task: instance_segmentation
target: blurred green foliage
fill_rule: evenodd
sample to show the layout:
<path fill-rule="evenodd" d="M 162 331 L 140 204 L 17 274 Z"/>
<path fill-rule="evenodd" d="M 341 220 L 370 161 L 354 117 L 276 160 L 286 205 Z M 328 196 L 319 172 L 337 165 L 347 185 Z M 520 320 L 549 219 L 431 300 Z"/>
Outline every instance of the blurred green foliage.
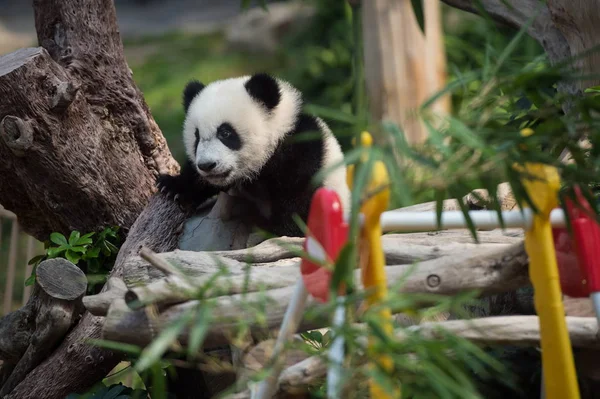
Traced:
<path fill-rule="evenodd" d="M 316 8 L 315 18 L 304 29 L 282 37 L 280 49 L 275 54 L 258 54 L 229 49 L 222 33 L 196 34 L 172 33 L 157 37 L 128 40 L 124 42 L 127 59 L 134 73 L 134 79 L 143 92 L 154 117 L 162 130 L 175 157 L 181 162 L 185 157 L 180 135 L 184 116 L 181 101 L 181 92 L 189 79 L 198 79 L 205 82 L 262 71 L 267 71 L 288 80 L 302 91 L 308 103 L 350 114 L 353 91 L 352 54 L 352 21 L 346 2 L 335 0 L 303 0 Z M 487 61 L 492 48 L 505 48 L 515 31 L 509 28 L 500 28 L 488 23 L 482 18 L 456 10 L 444 5 L 443 10 L 449 81 L 460 78 L 465 71 L 482 67 Z M 541 54 L 543 49 L 532 39 L 525 36 L 514 51 L 510 62 L 523 62 Z M 452 95 L 454 108 L 461 106 L 463 98 L 481 87 L 481 80 L 475 80 L 469 83 L 468 92 L 457 92 Z M 346 133 L 347 125 L 322 113 L 322 117 L 328 122 L 335 133 L 341 136 Z M 310 111 L 319 110 L 314 106 Z"/>
<path fill-rule="evenodd" d="M 223 33 L 214 33 L 203 35 L 195 35 L 179 33 L 173 33 L 158 37 L 124 41 L 127 60 L 133 72 L 134 79 L 142 91 L 154 117 L 162 131 L 175 158 L 181 162 L 185 155 L 181 137 L 181 132 L 184 116 L 182 101 L 182 92 L 187 82 L 192 79 L 197 79 L 205 83 L 221 79 L 262 71 L 278 72 L 285 65 L 278 56 L 268 56 L 257 54 L 247 54 L 228 50 Z"/>
<path fill-rule="evenodd" d="M 433 198 L 460 197 L 473 188 L 487 187 L 506 178 L 506 165 L 523 159 L 519 151 L 507 154 L 507 150 L 538 138 L 521 139 L 518 131 L 524 127 L 553 126 L 547 122 L 561 116 L 560 103 L 555 93 L 556 73 L 548 68 L 540 47 L 532 40 L 510 29 L 497 27 L 480 18 L 443 6 L 448 59 L 449 83 L 444 92 L 452 96 L 453 116 L 443 130 L 431 127 L 431 140 L 419 150 L 407 147 L 397 126 L 373 126 L 374 134 L 378 130 L 392 140 L 394 148 L 383 146 L 373 149 L 385 162 L 393 163 L 392 150 L 397 151 L 425 173 L 415 174 L 409 169 L 391 171 L 397 205 L 406 205 L 415 199 L 422 201 L 424 192 Z M 355 93 L 353 54 L 352 18 L 346 3 L 335 0 L 307 0 L 317 8 L 316 18 L 303 31 L 283 38 L 281 50 L 271 56 L 229 51 L 221 33 L 200 36 L 172 35 L 149 42 L 127 42 L 126 51 L 131 54 L 145 46 L 153 47 L 153 53 L 137 63 L 130 60 L 134 75 L 144 94 L 176 157 L 182 159 L 180 131 L 183 118 L 180 96 L 186 82 L 194 77 L 205 82 L 265 70 L 287 79 L 304 93 L 306 99 L 326 120 L 337 134 L 348 130 L 356 134 L 357 124 L 352 105 Z M 443 341 L 430 341 L 415 331 L 404 342 L 382 342 L 381 351 L 393 355 L 395 367 L 401 371 L 405 392 L 417 397 L 430 397 L 432 386 L 440 397 L 477 397 L 478 383 L 465 377 L 472 374 L 487 380 L 502 377 L 504 384 L 512 385 L 516 380 L 509 378 L 499 363 L 465 340 L 449 335 Z M 192 335 L 203 338 L 213 316 L 210 312 L 211 299 L 207 298 L 199 308 L 190 310 L 144 350 L 135 368 L 141 372 L 167 353 L 167 349 L 178 332 L 191 322 Z M 458 314 L 469 297 L 464 295 L 453 298 L 430 298 L 434 306 L 420 311 L 416 303 L 420 296 L 400 294 L 400 288 L 393 290 L 388 302 L 394 309 L 427 314 L 450 310 Z M 356 344 L 365 333 L 345 324 L 342 331 L 333 331 L 347 337 L 348 352 L 361 357 L 362 348 Z M 315 347 L 328 344 L 331 337 L 313 333 L 305 336 L 307 349 L 314 353 Z M 357 363 L 351 381 L 361 381 L 372 372 Z M 373 331 L 377 331 L 378 321 L 367 314 L 361 317 Z M 255 305 L 247 303 L 252 321 L 259 320 L 264 309 L 249 310 Z M 375 377 L 389 383 L 399 379 L 376 372 Z M 362 301 L 361 292 L 348 294 L 348 301 Z M 460 356 L 451 360 L 444 355 L 450 348 Z M 419 368 L 410 359 L 409 353 L 418 353 Z M 331 301 L 320 311 L 333 313 Z M 196 351 L 188 347 L 188 358 L 193 360 Z M 490 177 L 485 173 L 490 170 L 495 173 Z"/>

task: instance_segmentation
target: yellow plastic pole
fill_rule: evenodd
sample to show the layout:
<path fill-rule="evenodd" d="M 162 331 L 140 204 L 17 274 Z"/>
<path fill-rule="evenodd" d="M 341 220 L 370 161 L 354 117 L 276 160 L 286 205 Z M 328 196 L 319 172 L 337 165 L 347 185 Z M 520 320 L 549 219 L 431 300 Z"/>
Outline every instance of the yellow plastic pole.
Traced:
<path fill-rule="evenodd" d="M 362 270 L 362 279 L 365 289 L 371 289 L 372 293 L 367 297 L 367 305 L 370 306 L 382 301 L 387 297 L 387 287 L 385 271 L 385 260 L 381 240 L 382 231 L 380 221 L 381 214 L 388 208 L 390 195 L 388 174 L 384 162 L 376 161 L 373 166 L 366 192 L 371 196 L 362 204 L 361 211 L 365 218 L 361 234 L 361 241 L 367 244 L 365 249 L 368 253 L 368 260 Z M 370 384 L 371 397 L 377 399 L 400 398 L 399 390 L 392 395 L 372 380 Z M 390 338 L 393 334 L 392 315 L 389 308 L 383 308 L 378 312 L 383 322 L 382 329 Z M 390 357 L 386 355 L 378 355 L 374 361 L 390 372 L 394 366 Z M 372 136 L 367 132 L 362 132 L 361 137 L 361 146 L 370 147 L 372 143 Z M 353 166 L 348 171 L 348 184 L 352 187 Z M 375 340 L 370 336 L 368 345 L 372 348 Z"/>
<path fill-rule="evenodd" d="M 525 231 L 525 247 L 530 260 L 529 270 L 530 278 L 534 288 L 534 304 L 539 317 L 542 354 L 543 378 L 545 385 L 545 390 L 546 399 L 579 399 L 580 395 L 576 375 L 571 345 L 566 322 L 554 245 L 549 216 L 551 211 L 558 206 L 558 192 L 560 188 L 560 179 L 556 168 L 540 164 L 525 164 L 525 170 L 527 175 L 523 181 L 525 188 L 539 212 L 534 215 L 531 229 Z M 521 133 L 528 135 L 533 132 L 529 130 Z"/>

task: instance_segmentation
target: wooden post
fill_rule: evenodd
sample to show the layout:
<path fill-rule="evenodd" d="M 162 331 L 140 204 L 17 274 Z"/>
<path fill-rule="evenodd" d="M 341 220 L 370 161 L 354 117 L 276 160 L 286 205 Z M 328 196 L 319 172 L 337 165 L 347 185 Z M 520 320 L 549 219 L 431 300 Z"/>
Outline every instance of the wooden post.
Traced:
<path fill-rule="evenodd" d="M 415 114 L 424 101 L 444 87 L 446 76 L 446 64 L 443 43 L 440 4 L 436 1 L 424 1 L 425 28 L 426 36 L 422 33 L 409 0 L 372 0 L 363 2 L 363 25 L 365 68 L 365 78 L 371 113 L 374 119 L 393 121 L 403 128 L 408 142 L 412 144 L 423 142 L 427 136 L 426 130 Z M 445 97 L 438 100 L 430 109 L 437 113 L 449 113 L 449 98 Z"/>

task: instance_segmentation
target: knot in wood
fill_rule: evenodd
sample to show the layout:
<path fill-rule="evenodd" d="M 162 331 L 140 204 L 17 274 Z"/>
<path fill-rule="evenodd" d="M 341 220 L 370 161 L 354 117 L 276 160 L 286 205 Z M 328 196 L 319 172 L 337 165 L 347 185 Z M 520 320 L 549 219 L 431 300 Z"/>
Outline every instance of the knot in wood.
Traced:
<path fill-rule="evenodd" d="M 430 288 L 436 288 L 440 285 L 441 281 L 441 279 L 438 275 L 432 274 L 428 276 L 426 280 L 427 286 Z"/>
<path fill-rule="evenodd" d="M 81 86 L 76 86 L 70 82 L 62 82 L 56 86 L 56 93 L 53 97 L 51 101 L 51 109 L 56 112 L 60 113 L 64 112 L 75 99 L 77 93 L 80 87 Z"/>
<path fill-rule="evenodd" d="M 25 155 L 26 151 L 30 149 L 33 142 L 33 130 L 28 122 L 21 119 L 15 116 L 7 115 L 2 120 L 0 123 L 0 136 L 6 144 L 16 156 L 22 157 Z"/>

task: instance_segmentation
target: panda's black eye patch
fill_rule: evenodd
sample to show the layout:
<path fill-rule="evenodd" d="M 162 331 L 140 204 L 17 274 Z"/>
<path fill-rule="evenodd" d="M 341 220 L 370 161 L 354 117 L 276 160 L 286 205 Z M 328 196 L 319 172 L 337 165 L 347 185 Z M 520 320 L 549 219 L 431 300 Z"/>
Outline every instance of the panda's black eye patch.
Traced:
<path fill-rule="evenodd" d="M 226 146 L 232 150 L 239 150 L 242 145 L 239 135 L 235 129 L 228 123 L 223 123 L 218 127 L 217 132 L 217 138 Z"/>
<path fill-rule="evenodd" d="M 194 133 L 195 135 L 195 139 L 194 152 L 196 152 L 198 147 L 199 141 L 200 141 L 199 132 L 198 128 L 196 128 Z"/>

